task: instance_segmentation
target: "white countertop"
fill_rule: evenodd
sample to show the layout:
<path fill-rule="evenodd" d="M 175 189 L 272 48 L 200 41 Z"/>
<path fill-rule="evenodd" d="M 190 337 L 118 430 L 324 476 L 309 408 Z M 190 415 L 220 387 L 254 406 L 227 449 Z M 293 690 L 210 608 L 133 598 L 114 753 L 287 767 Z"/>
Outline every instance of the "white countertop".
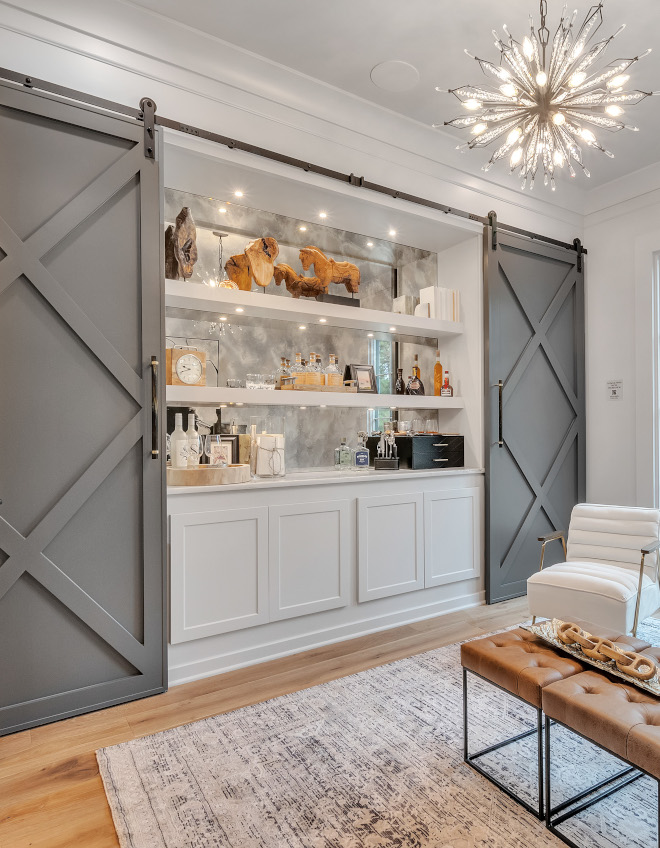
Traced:
<path fill-rule="evenodd" d="M 294 487 L 371 481 L 394 480 L 427 477 L 440 477 L 474 475 L 483 475 L 484 468 L 454 468 L 443 470 L 416 470 L 404 469 L 397 471 L 356 471 L 338 472 L 333 469 L 320 469 L 289 473 L 285 477 L 276 479 L 259 479 L 244 483 L 209 486 L 188 486 L 168 487 L 167 492 L 171 496 L 209 492 L 229 492 L 249 489 Z"/>

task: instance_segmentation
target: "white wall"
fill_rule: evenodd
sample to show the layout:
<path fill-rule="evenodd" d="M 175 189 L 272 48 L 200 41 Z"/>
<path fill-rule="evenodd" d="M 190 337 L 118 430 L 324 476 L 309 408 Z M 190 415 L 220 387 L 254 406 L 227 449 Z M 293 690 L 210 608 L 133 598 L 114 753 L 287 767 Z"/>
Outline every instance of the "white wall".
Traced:
<path fill-rule="evenodd" d="M 654 492 L 655 465 L 654 404 L 655 391 L 653 363 L 658 356 L 652 295 L 652 259 L 654 251 L 660 251 L 660 189 L 655 188 L 651 173 L 644 182 L 648 191 L 626 200 L 632 185 L 610 186 L 609 195 L 601 191 L 594 199 L 601 208 L 586 215 L 584 238 L 589 253 L 586 266 L 587 482 L 587 498 L 594 502 L 652 506 L 657 496 Z M 608 400 L 607 380 L 623 379 L 623 396 L 621 400 Z M 643 191 L 643 181 L 633 189 Z"/>

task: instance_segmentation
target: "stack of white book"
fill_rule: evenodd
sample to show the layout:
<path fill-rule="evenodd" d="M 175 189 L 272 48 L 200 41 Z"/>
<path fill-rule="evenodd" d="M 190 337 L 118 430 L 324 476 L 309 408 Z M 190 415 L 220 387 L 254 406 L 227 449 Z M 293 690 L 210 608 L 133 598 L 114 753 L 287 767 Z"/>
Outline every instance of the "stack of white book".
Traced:
<path fill-rule="evenodd" d="M 431 286 L 420 290 L 420 303 L 414 312 L 423 316 L 447 321 L 460 322 L 460 291 L 437 286 Z"/>

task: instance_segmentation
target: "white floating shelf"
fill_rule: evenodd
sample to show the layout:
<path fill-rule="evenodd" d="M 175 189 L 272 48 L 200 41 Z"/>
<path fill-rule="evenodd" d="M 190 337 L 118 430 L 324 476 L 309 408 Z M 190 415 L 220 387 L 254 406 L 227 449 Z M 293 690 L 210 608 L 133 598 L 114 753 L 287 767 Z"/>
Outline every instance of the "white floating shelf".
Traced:
<path fill-rule="evenodd" d="M 393 336 L 411 336 L 432 339 L 447 338 L 463 334 L 464 328 L 462 323 L 432 319 L 344 305 L 318 302 L 313 299 L 269 295 L 266 290 L 258 292 L 211 288 L 202 284 L 165 280 L 166 314 L 187 317 L 184 312 L 189 312 L 191 318 L 217 321 L 220 315 L 225 315 L 229 319 L 238 317 L 236 310 L 241 310 L 239 318 L 262 318 L 304 323 L 310 331 L 315 324 L 387 333 Z"/>
<path fill-rule="evenodd" d="M 459 397 L 448 398 L 433 396 L 382 395 L 365 393 L 266 390 L 262 389 L 242 389 L 218 387 L 207 387 L 167 386 L 166 393 L 167 404 L 171 406 L 186 406 L 193 407 L 207 405 L 214 406 L 239 404 L 249 406 L 257 405 L 306 407 L 317 406 L 359 408 L 394 408 L 432 410 L 464 408 L 464 399 Z"/>

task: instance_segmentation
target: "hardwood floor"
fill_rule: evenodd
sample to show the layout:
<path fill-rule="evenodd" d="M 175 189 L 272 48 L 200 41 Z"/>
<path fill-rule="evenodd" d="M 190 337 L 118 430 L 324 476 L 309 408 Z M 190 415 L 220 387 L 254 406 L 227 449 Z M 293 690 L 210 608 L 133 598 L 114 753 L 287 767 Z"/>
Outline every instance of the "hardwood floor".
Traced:
<path fill-rule="evenodd" d="M 117 848 L 118 842 L 98 771 L 95 750 L 262 701 L 511 625 L 529 618 L 525 597 L 489 607 L 479 607 L 350 640 L 172 688 L 164 694 L 0 738 L 0 848 Z"/>

